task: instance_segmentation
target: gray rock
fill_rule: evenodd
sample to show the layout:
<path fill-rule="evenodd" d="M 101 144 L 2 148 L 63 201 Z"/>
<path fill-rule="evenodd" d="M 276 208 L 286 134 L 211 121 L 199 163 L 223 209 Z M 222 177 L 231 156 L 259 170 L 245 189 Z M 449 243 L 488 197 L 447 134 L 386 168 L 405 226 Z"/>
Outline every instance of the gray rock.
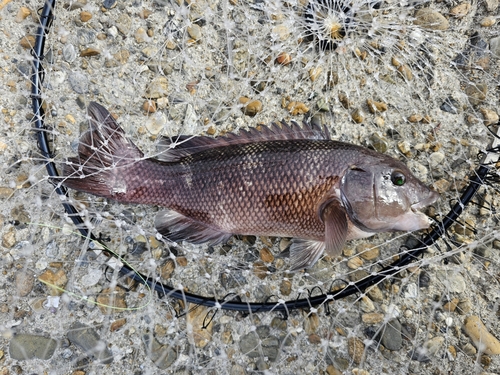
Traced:
<path fill-rule="evenodd" d="M 96 38 L 96 34 L 94 31 L 87 29 L 80 28 L 79 30 L 78 28 L 76 35 L 78 44 L 83 45 L 87 45 L 92 43 L 95 42 Z"/>
<path fill-rule="evenodd" d="M 72 72 L 74 73 L 69 74 L 68 79 L 70 85 L 73 90 L 74 91 L 79 94 L 84 94 L 88 92 L 89 88 L 89 82 L 87 76 L 81 73 L 77 72 Z"/>
<path fill-rule="evenodd" d="M 33 273 L 28 270 L 24 271 L 22 270 L 17 272 L 16 273 L 15 278 L 15 282 L 16 290 L 19 296 L 24 297 L 30 293 L 33 288 L 35 280 Z"/>
<path fill-rule="evenodd" d="M 56 340 L 42 336 L 26 334 L 18 334 L 11 339 L 9 347 L 9 354 L 12 359 L 23 360 L 36 358 L 44 360 L 50 359 L 53 355 L 58 345 Z"/>
<path fill-rule="evenodd" d="M 453 293 L 463 293 L 466 289 L 466 284 L 465 280 L 462 275 L 456 272 L 441 270 L 436 273 L 437 278 L 444 286 L 448 292 Z"/>
<path fill-rule="evenodd" d="M 66 62 L 71 63 L 76 60 L 77 55 L 76 52 L 75 48 L 73 44 L 68 44 L 64 46 L 62 50 L 63 58 Z"/>
<path fill-rule="evenodd" d="M 500 59 L 500 36 L 493 38 L 490 41 L 490 51 L 493 56 Z"/>
<path fill-rule="evenodd" d="M 383 327 L 382 332 L 382 336 L 380 341 L 385 348 L 389 350 L 396 351 L 402 349 L 402 339 L 401 326 L 400 322 L 396 319 L 392 319 Z"/>
<path fill-rule="evenodd" d="M 155 364 L 158 368 L 163 369 L 167 368 L 173 364 L 177 357 L 177 352 L 170 346 L 163 345 L 158 342 L 151 334 L 143 334 L 143 340 L 147 355 Z"/>
<path fill-rule="evenodd" d="M 96 359 L 102 363 L 107 364 L 113 362 L 113 356 L 111 352 L 107 347 L 105 342 L 101 340 L 99 335 L 94 329 L 89 327 L 84 324 L 76 322 L 71 325 L 66 337 L 75 345 L 82 349 L 88 356 L 95 356 Z"/>
<path fill-rule="evenodd" d="M 239 345 L 242 352 L 252 358 L 264 356 L 268 357 L 272 361 L 276 360 L 279 349 L 279 339 L 270 335 L 270 330 L 268 326 L 259 326 L 255 332 L 251 332 L 241 338 Z"/>
<path fill-rule="evenodd" d="M 440 107 L 441 110 L 450 113 L 454 114 L 458 114 L 460 105 L 457 100 L 451 97 L 447 97 L 449 98 L 446 98 L 442 105 Z"/>

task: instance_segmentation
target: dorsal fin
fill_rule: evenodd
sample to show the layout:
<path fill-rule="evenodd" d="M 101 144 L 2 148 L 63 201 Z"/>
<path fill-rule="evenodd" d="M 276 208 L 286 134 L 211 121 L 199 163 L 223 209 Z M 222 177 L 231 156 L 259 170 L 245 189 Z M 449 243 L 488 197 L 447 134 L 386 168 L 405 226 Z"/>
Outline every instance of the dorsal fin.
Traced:
<path fill-rule="evenodd" d="M 218 137 L 214 138 L 206 136 L 187 136 L 183 135 L 171 138 L 165 137 L 161 139 L 157 146 L 159 153 L 156 158 L 162 161 L 173 162 L 189 155 L 192 155 L 212 148 L 233 145 L 241 145 L 250 143 L 281 140 L 330 140 L 330 134 L 325 126 L 313 125 L 303 122 L 302 126 L 293 121 L 289 124 L 283 121 L 279 123 L 273 123 L 269 126 L 264 126 L 260 129 L 254 128 L 247 130 L 240 130 L 239 134 L 231 133 Z"/>

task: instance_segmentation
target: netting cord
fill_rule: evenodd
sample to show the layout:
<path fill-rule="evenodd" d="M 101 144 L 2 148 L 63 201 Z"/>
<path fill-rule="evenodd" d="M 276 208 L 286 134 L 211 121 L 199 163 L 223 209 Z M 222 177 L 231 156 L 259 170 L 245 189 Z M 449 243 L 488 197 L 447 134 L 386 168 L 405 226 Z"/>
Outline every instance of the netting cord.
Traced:
<path fill-rule="evenodd" d="M 155 279 L 142 275 L 126 265 L 121 265 L 119 272 L 139 283 L 146 285 L 160 295 L 180 300 L 189 303 L 226 310 L 240 311 L 248 313 L 271 311 L 278 311 L 287 313 L 292 310 L 319 306 L 354 294 L 363 292 L 367 288 L 397 274 L 407 265 L 422 255 L 428 247 L 445 234 L 447 230 L 456 220 L 483 184 L 492 164 L 483 162 L 478 168 L 470 179 L 468 187 L 457 202 L 443 220 L 432 227 L 431 231 L 415 246 L 410 249 L 400 248 L 402 253 L 398 260 L 360 281 L 349 283 L 344 287 L 336 291 L 297 300 L 272 302 L 243 302 L 240 297 L 226 300 L 192 294 L 159 282 Z M 46 0 L 40 15 L 40 23 L 37 30 L 35 44 L 32 51 L 33 61 L 31 80 L 31 95 L 33 112 L 34 116 L 33 121 L 37 132 L 38 146 L 45 160 L 45 164 L 49 178 L 58 177 L 59 175 L 53 159 L 44 122 L 45 114 L 43 107 L 42 90 L 42 85 L 44 78 L 44 69 L 42 64 L 45 42 L 53 20 L 56 0 Z M 54 189 L 61 198 L 64 209 L 83 237 L 99 243 L 96 237 L 88 230 L 77 210 L 67 199 L 67 189 L 57 184 Z"/>

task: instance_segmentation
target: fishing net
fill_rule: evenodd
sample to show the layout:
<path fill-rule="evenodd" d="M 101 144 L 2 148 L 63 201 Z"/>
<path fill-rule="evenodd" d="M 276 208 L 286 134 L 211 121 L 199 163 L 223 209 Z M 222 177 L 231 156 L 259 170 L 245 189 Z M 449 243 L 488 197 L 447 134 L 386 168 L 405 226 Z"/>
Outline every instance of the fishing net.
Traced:
<path fill-rule="evenodd" d="M 498 232 L 498 129 L 500 45 L 497 2 L 289 1 L 147 1 L 124 3 L 114 1 L 4 2 L 0 4 L 1 29 L 0 92 L 3 126 L 0 134 L 1 184 L 2 289 L 1 366 L 9 371 L 64 373 L 195 373 L 240 374 L 261 373 L 382 374 L 497 373 L 500 369 L 499 321 L 500 238 Z M 346 244 L 342 258 L 325 257 L 306 271 L 290 272 L 288 257 L 279 255 L 291 244 L 288 238 L 237 236 L 217 246 L 165 242 L 154 228 L 154 216 L 162 208 L 118 203 L 62 188 L 57 177 L 69 158 L 76 154 L 80 135 L 89 128 L 86 108 L 91 100 L 100 103 L 112 113 L 131 141 L 149 157 L 157 156 L 160 137 L 169 137 L 174 144 L 186 141 L 178 135 L 222 135 L 282 120 L 326 124 L 332 138 L 369 147 L 404 161 L 420 179 L 440 193 L 440 199 L 425 211 L 435 222 L 429 231 L 383 234 Z"/>

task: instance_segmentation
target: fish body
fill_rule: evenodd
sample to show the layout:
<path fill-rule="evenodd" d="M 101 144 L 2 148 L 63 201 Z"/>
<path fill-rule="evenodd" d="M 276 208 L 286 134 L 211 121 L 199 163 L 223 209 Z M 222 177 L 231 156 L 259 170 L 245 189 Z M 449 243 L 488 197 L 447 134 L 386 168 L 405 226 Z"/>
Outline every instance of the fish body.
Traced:
<path fill-rule="evenodd" d="M 77 157 L 69 159 L 64 169 L 63 185 L 71 188 L 122 202 L 158 205 L 168 208 L 156 215 L 155 228 L 169 240 L 178 241 L 220 243 L 235 234 L 294 237 L 290 250 L 293 270 L 312 266 L 325 251 L 332 256 L 339 255 L 346 241 L 388 231 L 411 231 L 429 227 L 429 220 L 419 209 L 435 201 L 439 196 L 417 179 L 403 163 L 390 157 L 359 146 L 331 140 L 326 130 L 304 124 L 301 128 L 298 124 L 265 127 L 217 138 L 180 136 L 175 148 L 169 140 L 160 141 L 161 152 L 157 158 L 147 158 L 125 135 L 123 131 L 105 108 L 96 103 L 90 103 L 88 110 L 91 120 L 90 130 L 81 136 Z"/>

